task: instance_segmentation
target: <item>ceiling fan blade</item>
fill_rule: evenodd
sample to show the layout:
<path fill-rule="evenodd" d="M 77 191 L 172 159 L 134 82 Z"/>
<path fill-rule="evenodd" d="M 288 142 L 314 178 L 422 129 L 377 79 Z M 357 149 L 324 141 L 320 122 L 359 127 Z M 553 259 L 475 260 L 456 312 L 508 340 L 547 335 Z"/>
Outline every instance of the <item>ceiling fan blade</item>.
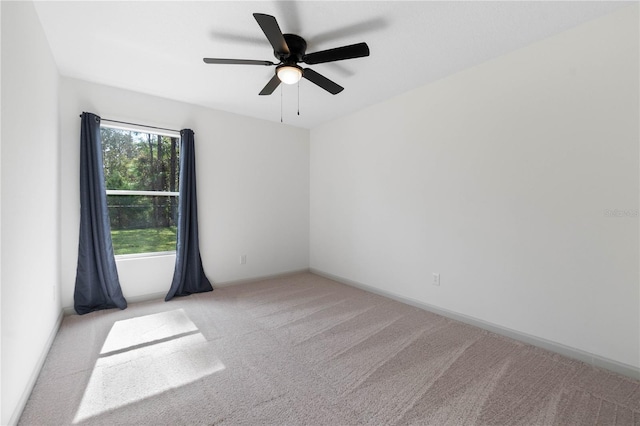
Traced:
<path fill-rule="evenodd" d="M 370 52 L 367 44 L 365 42 L 356 44 L 335 48 L 308 54 L 303 57 L 303 62 L 311 65 L 342 60 L 369 56 Z"/>
<path fill-rule="evenodd" d="M 259 94 L 260 95 L 271 95 L 274 91 L 280 84 L 281 82 L 277 75 L 275 75 L 272 78 L 265 86 Z"/>
<path fill-rule="evenodd" d="M 258 65 L 271 66 L 276 64 L 270 61 L 256 60 L 234 59 L 209 58 L 208 58 L 203 58 L 203 61 L 208 64 L 224 64 L 247 65 Z"/>
<path fill-rule="evenodd" d="M 253 15 L 259 25 L 276 53 L 288 55 L 290 52 L 287 44 L 276 20 L 274 16 L 258 13 L 254 13 Z"/>
<path fill-rule="evenodd" d="M 334 95 L 339 93 L 345 89 L 341 86 L 309 68 L 305 68 L 303 71 L 303 77 L 327 91 Z"/>

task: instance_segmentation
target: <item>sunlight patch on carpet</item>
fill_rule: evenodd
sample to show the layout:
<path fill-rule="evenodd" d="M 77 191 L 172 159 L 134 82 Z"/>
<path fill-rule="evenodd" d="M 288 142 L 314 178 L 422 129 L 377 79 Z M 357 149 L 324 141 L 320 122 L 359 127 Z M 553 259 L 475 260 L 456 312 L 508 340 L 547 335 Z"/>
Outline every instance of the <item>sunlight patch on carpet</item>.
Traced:
<path fill-rule="evenodd" d="M 134 403 L 195 381 L 224 369 L 224 365 L 211 351 L 211 346 L 196 326 L 181 309 L 119 321 L 115 323 L 105 341 L 88 383 L 81 403 L 74 419 L 74 424 L 101 414 Z"/>

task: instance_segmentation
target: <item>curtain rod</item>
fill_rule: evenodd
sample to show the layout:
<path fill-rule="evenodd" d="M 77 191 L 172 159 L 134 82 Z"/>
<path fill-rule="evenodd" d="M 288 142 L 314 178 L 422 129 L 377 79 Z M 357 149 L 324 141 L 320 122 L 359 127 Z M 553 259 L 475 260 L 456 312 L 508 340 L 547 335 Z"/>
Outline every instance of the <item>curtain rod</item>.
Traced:
<path fill-rule="evenodd" d="M 103 121 L 128 125 L 139 126 L 151 129 L 170 131 L 172 132 L 181 133 L 181 132 L 182 131 L 173 129 L 158 127 L 152 126 L 136 123 L 127 122 L 109 119 L 104 118 L 100 118 L 102 122 Z M 82 117 L 82 114 L 80 114 L 79 117 Z"/>

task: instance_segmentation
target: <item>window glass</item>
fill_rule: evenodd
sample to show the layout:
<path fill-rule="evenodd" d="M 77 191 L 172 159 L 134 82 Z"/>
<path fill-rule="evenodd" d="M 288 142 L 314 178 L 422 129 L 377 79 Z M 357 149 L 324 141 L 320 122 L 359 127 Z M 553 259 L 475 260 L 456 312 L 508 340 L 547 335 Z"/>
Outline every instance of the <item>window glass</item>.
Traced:
<path fill-rule="evenodd" d="M 103 125 L 101 130 L 103 153 L 103 163 L 109 214 L 114 251 L 116 255 L 175 251 L 177 226 L 177 217 L 179 182 L 179 137 L 110 127 Z"/>

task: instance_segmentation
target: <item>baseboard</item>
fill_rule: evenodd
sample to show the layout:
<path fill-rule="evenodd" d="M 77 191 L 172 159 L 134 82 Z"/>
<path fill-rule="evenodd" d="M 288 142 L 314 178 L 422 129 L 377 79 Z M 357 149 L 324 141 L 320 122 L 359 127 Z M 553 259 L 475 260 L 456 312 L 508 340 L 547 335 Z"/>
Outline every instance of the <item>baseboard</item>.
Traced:
<path fill-rule="evenodd" d="M 151 301 L 165 298 L 168 292 L 168 288 L 166 292 L 160 292 L 152 293 L 144 295 L 130 297 L 126 297 L 127 303 L 137 303 Z"/>
<path fill-rule="evenodd" d="M 61 325 L 64 315 L 64 311 L 61 310 L 56 321 L 56 323 L 51 332 L 48 338 L 44 348 L 31 375 L 30 375 L 29 380 L 9 420 L 8 426 L 18 425 L 17 424 L 23 412 L 27 402 L 32 392 L 38 377 L 44 365 L 46 358 Z"/>
<path fill-rule="evenodd" d="M 223 287 L 241 284 L 256 282 L 268 279 L 281 278 L 297 274 L 309 272 L 308 267 L 303 269 L 295 270 L 275 274 L 265 275 L 244 279 L 221 282 L 212 283 L 214 288 Z M 166 292 L 158 292 L 149 294 L 131 297 L 126 297 L 127 303 L 134 303 L 145 302 L 160 299 L 164 299 Z M 63 309 L 64 315 L 78 315 L 75 311 L 74 307 L 64 307 Z"/>
<path fill-rule="evenodd" d="M 164 299 L 166 292 L 157 292 L 143 295 L 130 297 L 126 297 L 127 303 L 134 303 L 145 302 L 160 299 Z M 64 315 L 78 315 L 73 306 L 69 307 L 64 307 L 63 309 Z"/>
<path fill-rule="evenodd" d="M 344 284 L 362 289 L 430 312 L 474 326 L 538 347 L 578 360 L 595 367 L 603 368 L 636 380 L 640 380 L 640 368 L 639 368 L 568 346 L 542 338 L 494 324 L 486 321 L 444 309 L 413 299 L 402 296 L 361 283 L 325 272 L 310 267 L 309 272 Z"/>
<path fill-rule="evenodd" d="M 303 269 L 295 270 L 274 274 L 254 277 L 243 279 L 220 282 L 213 284 L 214 288 L 219 287 L 223 287 L 241 284 L 251 283 L 265 280 L 270 279 L 282 278 L 302 273 L 307 273 L 311 271 L 308 267 Z"/>

